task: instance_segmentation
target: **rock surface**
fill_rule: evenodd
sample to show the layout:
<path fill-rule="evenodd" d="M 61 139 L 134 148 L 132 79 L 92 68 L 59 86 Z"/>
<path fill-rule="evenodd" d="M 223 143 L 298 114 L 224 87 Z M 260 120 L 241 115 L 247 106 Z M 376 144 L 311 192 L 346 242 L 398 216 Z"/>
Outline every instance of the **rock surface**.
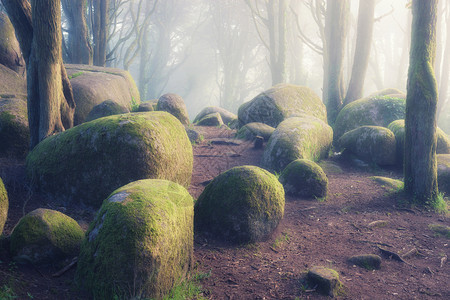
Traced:
<path fill-rule="evenodd" d="M 335 270 L 323 267 L 324 266 L 314 266 L 308 271 L 307 278 L 310 282 L 312 287 L 317 285 L 317 290 L 324 294 L 329 296 L 334 297 L 339 295 L 342 288 L 342 284 L 339 279 L 339 274 Z"/>
<path fill-rule="evenodd" d="M 199 112 L 195 118 L 193 122 L 194 123 L 196 123 L 202 119 L 207 115 L 211 114 L 212 113 L 219 113 L 224 124 L 228 126 L 238 118 L 237 115 L 234 114 L 223 108 L 214 106 L 209 106 L 211 107 L 206 107 Z"/>
<path fill-rule="evenodd" d="M 444 192 L 448 197 L 450 194 L 450 154 L 441 154 L 437 155 L 437 163 L 438 183 L 438 187 L 440 192 Z"/>
<path fill-rule="evenodd" d="M 158 100 L 156 108 L 157 111 L 165 111 L 171 114 L 177 118 L 183 125 L 189 125 L 190 122 L 186 106 L 182 97 L 178 95 L 168 93 L 170 94 L 165 94 L 161 96 Z"/>
<path fill-rule="evenodd" d="M 265 141 L 268 141 L 273 132 L 274 132 L 275 128 L 272 127 L 263 123 L 257 122 L 253 122 L 245 125 L 240 128 L 236 134 L 236 137 L 240 139 L 251 140 L 255 139 L 256 136 L 259 136 L 263 137 Z"/>
<path fill-rule="evenodd" d="M 366 269 L 371 270 L 380 269 L 381 265 L 381 257 L 377 255 L 371 254 L 366 254 L 362 255 L 359 255 L 353 256 L 348 259 L 349 263 Z"/>
<path fill-rule="evenodd" d="M 89 113 L 85 120 L 86 122 L 94 120 L 103 117 L 112 115 L 116 115 L 125 113 L 129 113 L 130 111 L 129 109 L 111 100 L 107 100 L 103 102 L 93 107 L 93 108 Z"/>
<path fill-rule="evenodd" d="M 213 113 L 206 115 L 202 118 L 195 124 L 198 126 L 215 126 L 219 127 L 223 125 L 224 125 L 224 123 L 222 119 L 220 114 L 217 112 L 215 113 Z"/>

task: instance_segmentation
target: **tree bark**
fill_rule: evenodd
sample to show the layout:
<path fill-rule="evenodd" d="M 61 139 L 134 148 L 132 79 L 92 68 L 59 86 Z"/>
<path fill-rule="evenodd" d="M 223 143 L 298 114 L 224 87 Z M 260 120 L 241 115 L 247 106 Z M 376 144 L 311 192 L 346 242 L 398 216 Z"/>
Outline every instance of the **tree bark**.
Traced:
<path fill-rule="evenodd" d="M 62 5 L 69 24 L 68 46 L 70 62 L 77 64 L 92 64 L 92 49 L 88 39 L 88 31 L 86 21 L 86 13 L 85 9 L 86 5 L 86 0 L 79 0 L 75 1 L 71 0 L 62 0 Z"/>
<path fill-rule="evenodd" d="M 359 6 L 358 19 L 357 36 L 355 53 L 350 82 L 345 99 L 344 105 L 359 99 L 363 96 L 363 91 L 366 73 L 368 65 L 372 41 L 372 37 L 374 21 L 375 0 L 359 0 Z"/>
<path fill-rule="evenodd" d="M 93 59 L 94 65 L 99 66 L 106 66 L 106 56 L 107 36 L 109 17 L 108 19 L 109 0 L 93 0 L 94 10 L 93 38 L 94 42 L 94 52 Z"/>
<path fill-rule="evenodd" d="M 437 178 L 436 145 L 436 128 L 437 86 L 433 68 L 436 46 L 436 38 L 437 0 L 412 0 L 412 7 L 413 16 L 411 41 L 410 62 L 408 74 L 405 127 L 405 153 L 404 172 L 405 192 L 410 195 L 412 200 L 424 205 L 432 203 L 436 200 L 438 195 Z"/>
<path fill-rule="evenodd" d="M 324 66 L 323 95 L 323 100 L 327 108 L 328 124 L 333 125 L 342 106 L 344 94 L 343 65 L 343 61 L 345 48 L 345 42 L 348 26 L 349 4 L 348 0 L 328 0 L 327 4 L 325 24 Z"/>
<path fill-rule="evenodd" d="M 61 5 L 59 0 L 45 0 L 33 1 L 32 5 L 26 0 L 2 0 L 6 10 L 15 28 L 27 67 L 28 117 L 30 132 L 30 145 L 31 149 L 48 136 L 73 126 L 73 117 L 75 105 L 71 86 L 62 61 L 61 40 Z"/>
<path fill-rule="evenodd" d="M 441 75 L 439 89 L 439 98 L 437 112 L 437 120 L 439 120 L 440 115 L 442 112 L 444 107 L 448 100 L 448 87 L 450 75 L 450 6 L 447 4 L 446 19 L 446 41 L 443 59 Z"/>

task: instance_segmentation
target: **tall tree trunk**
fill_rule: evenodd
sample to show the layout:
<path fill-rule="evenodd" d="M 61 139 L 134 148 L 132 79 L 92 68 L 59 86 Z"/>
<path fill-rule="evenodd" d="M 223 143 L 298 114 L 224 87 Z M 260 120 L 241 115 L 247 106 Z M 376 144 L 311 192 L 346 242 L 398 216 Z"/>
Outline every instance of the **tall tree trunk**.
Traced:
<path fill-rule="evenodd" d="M 30 143 L 31 149 L 46 137 L 60 131 L 73 126 L 73 117 L 75 106 L 72 90 L 67 74 L 62 61 L 61 44 L 62 39 L 61 32 L 61 5 L 59 0 L 45 0 L 33 1 L 32 5 L 26 0 L 1 0 L 15 28 L 27 67 L 28 114 L 30 133 Z"/>
<path fill-rule="evenodd" d="M 62 0 L 62 5 L 69 24 L 68 46 L 70 59 L 70 63 L 83 64 L 92 64 L 92 49 L 88 39 L 88 31 L 86 21 L 86 13 L 85 9 L 86 5 L 86 0 L 79 0 L 75 1 L 71 0 Z"/>
<path fill-rule="evenodd" d="M 405 128 L 405 151 L 404 172 L 405 192 L 413 199 L 424 205 L 437 199 L 438 191 L 437 182 L 436 141 L 436 127 L 437 87 L 433 66 L 435 57 L 436 39 L 437 0 L 412 0 L 412 7 L 413 18 L 412 25 L 410 60 L 408 75 Z"/>
<path fill-rule="evenodd" d="M 109 18 L 108 17 L 109 4 L 109 0 L 93 0 L 94 10 L 93 38 L 94 40 L 94 54 L 93 59 L 94 65 L 99 66 L 106 66 L 106 57 L 107 35 Z"/>
<path fill-rule="evenodd" d="M 355 53 L 351 77 L 344 104 L 345 105 L 358 99 L 363 96 L 363 91 L 365 78 L 368 65 L 372 41 L 372 37 L 374 21 L 375 0 L 360 0 L 359 4 L 357 36 Z"/>
<path fill-rule="evenodd" d="M 446 15 L 446 40 L 444 53 L 442 66 L 441 79 L 439 87 L 439 98 L 437 112 L 437 120 L 439 120 L 440 115 L 444 107 L 448 100 L 448 89 L 450 74 L 450 5 L 447 5 L 446 10 L 447 8 Z"/>
<path fill-rule="evenodd" d="M 349 4 L 348 0 L 328 0 L 327 4 L 325 24 L 325 35 L 324 60 L 323 100 L 326 104 L 329 124 L 333 125 L 340 110 L 342 105 L 344 94 L 343 65 L 343 61 L 345 49 L 345 42 L 348 26 Z"/>

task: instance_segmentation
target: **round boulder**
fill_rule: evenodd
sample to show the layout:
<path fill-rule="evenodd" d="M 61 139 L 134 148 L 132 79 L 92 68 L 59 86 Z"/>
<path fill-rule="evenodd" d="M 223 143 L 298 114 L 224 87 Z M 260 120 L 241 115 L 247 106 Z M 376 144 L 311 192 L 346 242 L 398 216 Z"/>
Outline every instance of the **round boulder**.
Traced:
<path fill-rule="evenodd" d="M 37 145 L 29 154 L 26 162 L 28 175 L 43 192 L 58 201 L 63 203 L 75 201 L 99 208 L 104 199 L 114 190 L 130 182 L 141 179 L 154 178 L 172 180 L 186 187 L 190 185 L 193 163 L 193 156 L 192 147 L 184 127 L 175 117 L 165 112 L 149 112 L 145 113 L 133 113 L 106 117 L 82 124 L 66 131 L 47 138 Z"/>
<path fill-rule="evenodd" d="M 263 123 L 257 122 L 253 122 L 245 125 L 240 128 L 236 134 L 237 139 L 254 140 L 256 136 L 260 136 L 264 138 L 265 142 L 266 140 L 267 142 L 274 131 L 276 129 L 272 127 Z"/>
<path fill-rule="evenodd" d="M 404 119 L 405 115 L 405 105 L 406 103 L 404 98 L 385 96 L 378 96 L 374 97 L 364 98 L 353 102 L 345 106 L 338 114 L 334 127 L 334 140 L 335 142 L 344 134 L 349 131 L 357 128 L 361 126 L 377 126 L 386 127 L 393 121 L 400 119 Z"/>
<path fill-rule="evenodd" d="M 81 244 L 84 238 L 84 232 L 75 220 L 57 211 L 41 208 L 33 211 L 24 216 L 14 228 L 11 234 L 10 241 L 10 249 L 13 256 L 16 260 L 38 264 L 54 263 L 69 258 L 77 256 L 79 252 Z"/>
<path fill-rule="evenodd" d="M 437 165 L 438 183 L 439 191 L 444 192 L 448 197 L 450 194 L 450 154 L 440 154 L 438 155 L 437 156 Z"/>
<path fill-rule="evenodd" d="M 97 105 L 91 110 L 86 118 L 86 122 L 94 120 L 103 117 L 112 115 L 116 115 L 130 112 L 129 109 L 111 100 L 107 100 Z"/>
<path fill-rule="evenodd" d="M 195 125 L 200 126 L 214 126 L 219 127 L 223 125 L 224 125 L 224 123 L 222 119 L 220 114 L 217 111 L 216 113 L 212 113 L 205 116 L 198 121 Z"/>
<path fill-rule="evenodd" d="M 283 185 L 285 192 L 290 195 L 304 197 L 324 198 L 327 194 L 328 179 L 321 167 L 314 162 L 306 159 L 299 159 L 292 162 L 284 169 L 280 175 L 279 180 Z"/>
<path fill-rule="evenodd" d="M 4 227 L 5 223 L 6 223 L 9 205 L 9 203 L 6 189 L 1 178 L 0 179 L 0 235 L 1 237 Z"/>
<path fill-rule="evenodd" d="M 156 108 L 157 111 L 164 111 L 168 112 L 174 116 L 184 125 L 189 125 L 189 118 L 186 106 L 181 96 L 174 94 L 165 94 L 161 96 L 158 100 Z"/>
<path fill-rule="evenodd" d="M 320 98 L 308 87 L 292 85 L 293 84 L 279 84 L 260 94 L 250 101 L 243 104 L 239 107 L 238 114 L 239 122 L 241 126 L 253 122 L 260 122 L 276 128 L 281 122 L 287 118 L 306 114 L 317 118 L 327 123 L 327 116 L 326 109 Z"/>
<path fill-rule="evenodd" d="M 137 112 L 141 112 L 156 111 L 157 104 L 158 100 L 156 99 L 152 100 L 149 100 L 141 102 L 137 110 Z"/>
<path fill-rule="evenodd" d="M 212 107 L 207 107 L 201 110 L 196 117 L 192 123 L 196 123 L 202 119 L 207 115 L 214 113 L 219 113 L 222 119 L 223 123 L 229 126 L 232 123 L 236 120 L 237 120 L 237 115 L 234 114 L 223 108 L 214 106 L 210 106 Z"/>
<path fill-rule="evenodd" d="M 288 164 L 297 159 L 308 159 L 314 161 L 318 161 L 323 158 L 327 157 L 331 148 L 333 137 L 333 132 L 330 126 L 323 121 L 317 118 L 309 116 L 297 117 L 288 118 L 279 125 L 272 134 L 264 150 L 262 161 L 263 166 L 268 169 L 277 172 L 281 172 Z"/>
<path fill-rule="evenodd" d="M 390 165 L 394 165 L 396 162 L 396 140 L 394 134 L 389 129 L 378 126 L 361 126 L 344 134 L 339 140 L 338 143 L 339 147 L 354 154 L 362 160 L 369 161 L 381 166 Z"/>
<path fill-rule="evenodd" d="M 0 156 L 9 156 L 21 158 L 24 158 L 28 152 L 30 137 L 28 125 L 27 104 L 25 100 L 14 98 L 0 98 Z"/>
<path fill-rule="evenodd" d="M 255 166 L 242 166 L 233 168 L 217 176 L 205 189 L 198 199 L 195 205 L 195 226 L 201 230 L 209 232 L 215 237 L 237 243 L 255 242 L 265 240 L 278 225 L 284 214 L 285 201 L 283 188 L 274 175 L 267 171 Z"/>
<path fill-rule="evenodd" d="M 104 202 L 95 219 L 91 224 L 81 248 L 75 280 L 80 287 L 89 291 L 95 299 L 130 299 L 137 295 L 146 299 L 162 299 L 176 283 L 184 279 L 193 265 L 193 211 L 194 201 L 185 188 L 175 183 L 164 180 L 140 180 L 129 184 L 116 190 Z"/>

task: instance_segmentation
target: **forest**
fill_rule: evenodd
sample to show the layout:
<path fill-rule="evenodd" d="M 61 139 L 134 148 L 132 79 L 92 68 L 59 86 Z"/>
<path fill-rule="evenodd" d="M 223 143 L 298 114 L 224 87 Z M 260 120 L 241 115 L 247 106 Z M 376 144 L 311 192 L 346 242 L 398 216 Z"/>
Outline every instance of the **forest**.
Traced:
<path fill-rule="evenodd" d="M 265 299 L 450 299 L 449 237 L 450 142 L 450 2 L 441 0 L 60 0 L 0 0 L 0 299 Z"/>

